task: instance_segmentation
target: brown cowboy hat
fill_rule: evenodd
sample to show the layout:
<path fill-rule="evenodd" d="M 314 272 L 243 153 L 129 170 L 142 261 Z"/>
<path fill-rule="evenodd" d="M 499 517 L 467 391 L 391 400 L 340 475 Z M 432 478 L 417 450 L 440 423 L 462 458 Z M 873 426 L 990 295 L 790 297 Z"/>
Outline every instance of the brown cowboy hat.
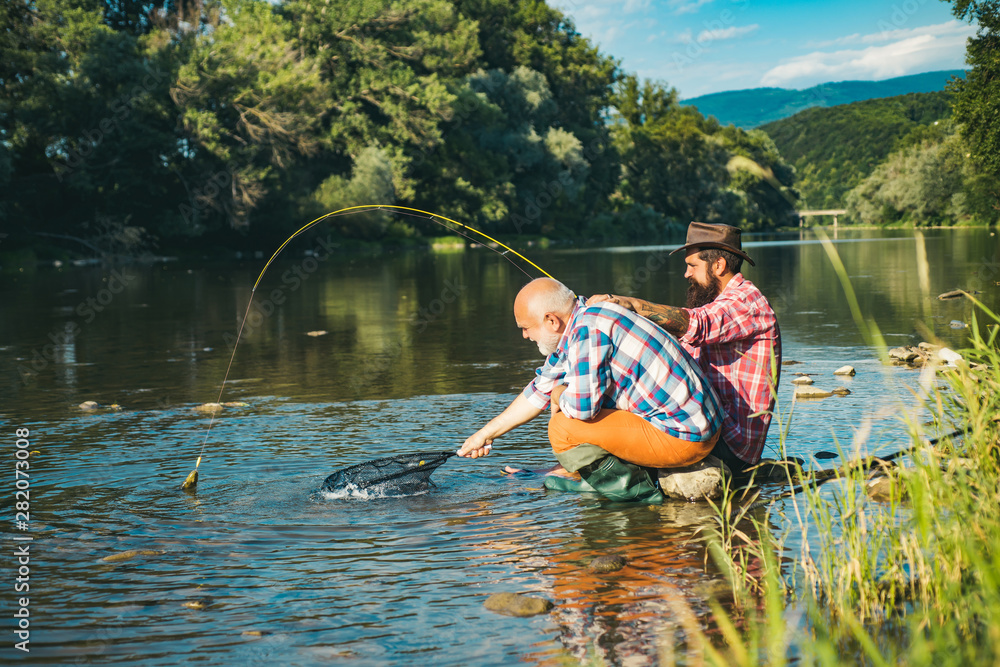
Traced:
<path fill-rule="evenodd" d="M 749 262 L 751 266 L 755 266 L 754 261 L 741 249 L 741 232 L 739 228 L 723 224 L 710 224 L 695 221 L 690 223 L 687 232 L 686 243 L 670 253 L 671 255 L 679 252 L 686 251 L 692 248 L 716 248 L 729 251 L 736 254 Z"/>

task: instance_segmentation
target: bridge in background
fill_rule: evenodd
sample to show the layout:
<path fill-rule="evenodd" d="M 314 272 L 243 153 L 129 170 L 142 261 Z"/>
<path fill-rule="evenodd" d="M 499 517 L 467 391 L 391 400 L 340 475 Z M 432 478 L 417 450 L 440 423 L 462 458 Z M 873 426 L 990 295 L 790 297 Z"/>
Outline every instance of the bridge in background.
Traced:
<path fill-rule="evenodd" d="M 798 211 L 797 214 L 799 218 L 799 226 L 804 227 L 804 218 L 807 216 L 833 216 L 833 224 L 836 229 L 838 225 L 838 216 L 846 214 L 846 209 L 831 209 L 827 210 L 810 210 Z"/>

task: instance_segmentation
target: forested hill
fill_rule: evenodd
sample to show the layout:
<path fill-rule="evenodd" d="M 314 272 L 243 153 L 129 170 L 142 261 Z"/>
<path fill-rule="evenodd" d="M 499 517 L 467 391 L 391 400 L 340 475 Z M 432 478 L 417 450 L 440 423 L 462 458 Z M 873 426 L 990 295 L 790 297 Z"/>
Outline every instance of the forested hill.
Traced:
<path fill-rule="evenodd" d="M 951 111 L 951 94 L 947 92 L 931 92 L 868 100 L 827 108 L 813 108 L 802 111 L 789 118 L 766 124 L 760 128 L 772 138 L 782 156 L 795 167 L 803 207 L 817 209 L 845 207 L 845 194 L 856 186 L 892 153 L 927 140 L 935 139 L 946 129 L 938 122 L 950 117 Z"/>
<path fill-rule="evenodd" d="M 778 88 L 760 88 L 717 93 L 684 100 L 680 104 L 694 106 L 705 116 L 713 116 L 722 124 L 733 124 L 742 128 L 752 128 L 774 121 L 789 117 L 805 109 L 816 107 L 829 107 L 859 101 L 915 93 L 942 91 L 949 80 L 954 76 L 964 76 L 964 70 L 950 70 L 924 73 L 878 81 L 847 81 L 826 83 L 802 90 L 793 90 Z"/>

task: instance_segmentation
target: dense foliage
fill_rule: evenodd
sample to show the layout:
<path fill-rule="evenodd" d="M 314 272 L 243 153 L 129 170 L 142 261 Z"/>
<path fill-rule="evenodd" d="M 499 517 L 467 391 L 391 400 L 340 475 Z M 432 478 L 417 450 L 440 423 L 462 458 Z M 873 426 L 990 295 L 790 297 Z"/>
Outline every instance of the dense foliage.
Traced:
<path fill-rule="evenodd" d="M 953 82 L 952 89 L 955 93 L 955 118 L 962 126 L 962 134 L 966 138 L 972 157 L 983 172 L 1000 180 L 1000 3 L 996 0 L 981 2 L 969 0 L 955 0 L 953 11 L 957 17 L 975 22 L 979 27 L 977 36 L 969 40 L 965 59 L 971 68 L 967 79 Z M 1000 201 L 1000 188 L 994 193 Z"/>
<path fill-rule="evenodd" d="M 918 144 L 893 153 L 845 197 L 848 212 L 854 220 L 866 224 L 948 225 L 955 224 L 995 224 L 998 215 L 994 207 L 997 181 L 979 170 L 970 157 L 966 142 L 957 132 L 950 132 L 941 137 L 928 138 Z M 951 122 L 944 122 L 945 131 L 951 128 Z"/>
<path fill-rule="evenodd" d="M 792 117 L 764 125 L 761 129 L 771 137 L 783 157 L 795 166 L 803 208 L 816 209 L 844 208 L 846 194 L 876 169 L 890 154 L 934 137 L 939 138 L 945 136 L 939 122 L 950 117 L 951 105 L 949 92 L 917 93 L 882 99 L 869 100 L 830 108 L 815 108 L 800 112 Z"/>
<path fill-rule="evenodd" d="M 83 251 L 138 248 L 154 238 L 163 250 L 202 245 L 267 247 L 312 217 L 345 205 L 392 202 L 439 212 L 497 234 L 538 234 L 572 240 L 656 240 L 669 228 L 696 219 L 730 222 L 751 229 L 785 223 L 794 207 L 793 174 L 766 135 L 723 127 L 678 104 L 676 92 L 659 84 L 638 82 L 576 31 L 565 15 L 540 0 L 354 0 L 346 2 L 231 0 L 135 2 L 118 0 L 13 0 L 0 7 L 0 184 L 4 248 L 57 243 Z M 333 226 L 342 237 L 381 240 L 442 233 L 427 222 L 373 215 L 338 218 Z"/>

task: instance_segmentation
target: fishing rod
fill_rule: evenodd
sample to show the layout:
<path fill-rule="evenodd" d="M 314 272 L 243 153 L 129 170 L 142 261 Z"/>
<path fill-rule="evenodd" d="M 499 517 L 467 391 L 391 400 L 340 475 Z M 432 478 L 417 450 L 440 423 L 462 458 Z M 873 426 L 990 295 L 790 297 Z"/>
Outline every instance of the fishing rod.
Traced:
<path fill-rule="evenodd" d="M 367 204 L 342 208 L 325 214 L 304 225 L 288 237 L 277 249 L 265 264 L 253 286 L 238 332 L 216 403 L 220 403 L 243 331 L 246 323 L 256 290 L 268 269 L 277 257 L 289 244 L 295 238 L 324 221 L 335 217 L 377 211 L 384 211 L 429 220 L 455 233 L 472 242 L 476 242 L 474 238 L 463 232 L 476 234 L 490 242 L 505 249 L 502 253 L 492 245 L 482 244 L 507 260 L 530 279 L 532 275 L 507 255 L 512 253 L 549 278 L 553 278 L 549 273 L 520 253 L 494 238 L 472 227 L 444 216 L 412 207 L 383 204 Z M 182 485 L 182 489 L 189 490 L 196 488 L 198 478 L 198 471 L 215 418 L 216 411 L 212 411 L 209 424 L 195 466 Z M 455 225 L 458 229 L 445 225 L 442 221 Z"/>

